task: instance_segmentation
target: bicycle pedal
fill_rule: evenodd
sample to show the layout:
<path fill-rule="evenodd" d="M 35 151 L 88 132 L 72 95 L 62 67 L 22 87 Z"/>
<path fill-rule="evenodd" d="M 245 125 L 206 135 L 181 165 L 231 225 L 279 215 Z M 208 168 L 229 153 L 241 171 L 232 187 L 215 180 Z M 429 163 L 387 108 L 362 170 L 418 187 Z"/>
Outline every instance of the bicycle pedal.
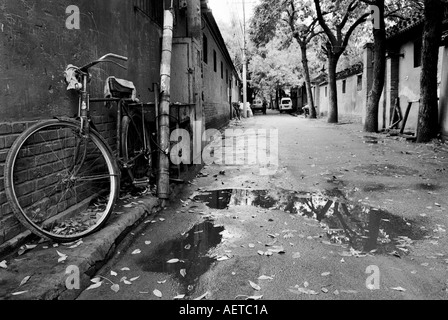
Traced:
<path fill-rule="evenodd" d="M 146 178 L 139 179 L 135 179 L 133 182 L 133 184 L 134 186 L 139 188 L 146 187 L 150 184 L 150 179 L 145 177 Z"/>

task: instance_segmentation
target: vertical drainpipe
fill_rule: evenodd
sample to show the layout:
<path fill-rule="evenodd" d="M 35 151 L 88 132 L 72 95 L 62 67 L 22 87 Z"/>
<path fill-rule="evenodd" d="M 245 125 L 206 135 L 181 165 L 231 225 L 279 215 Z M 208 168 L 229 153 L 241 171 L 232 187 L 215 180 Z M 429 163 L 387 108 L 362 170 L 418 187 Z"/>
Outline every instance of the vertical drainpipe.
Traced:
<path fill-rule="evenodd" d="M 159 122 L 159 145 L 164 152 L 160 151 L 159 156 L 158 192 L 159 199 L 163 201 L 162 206 L 165 206 L 166 202 L 169 198 L 170 194 L 170 175 L 169 171 L 170 163 L 169 153 L 170 147 L 170 102 L 171 80 L 171 64 L 173 41 L 173 27 L 174 23 L 173 8 L 173 1 L 171 1 L 171 7 L 164 12 L 164 21 L 162 45 L 162 52 L 160 73 L 161 77 L 161 87 L 160 85 L 161 95 L 159 110 L 160 119 Z"/>

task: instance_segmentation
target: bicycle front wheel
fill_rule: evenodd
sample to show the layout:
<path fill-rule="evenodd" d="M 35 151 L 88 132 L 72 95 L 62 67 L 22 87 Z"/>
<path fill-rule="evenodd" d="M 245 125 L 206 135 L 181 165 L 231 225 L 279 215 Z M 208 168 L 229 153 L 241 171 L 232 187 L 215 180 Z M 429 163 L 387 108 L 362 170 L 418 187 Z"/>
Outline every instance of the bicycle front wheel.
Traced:
<path fill-rule="evenodd" d="M 95 232 L 103 226 L 111 214 L 118 194 L 119 186 L 119 171 L 111 152 L 105 141 L 97 132 L 92 129 L 88 135 L 80 133 L 80 123 L 75 121 L 57 120 L 48 120 L 37 124 L 26 130 L 13 144 L 7 158 L 5 168 L 5 191 L 13 212 L 19 220 L 34 233 L 39 236 L 59 242 L 72 242 Z"/>

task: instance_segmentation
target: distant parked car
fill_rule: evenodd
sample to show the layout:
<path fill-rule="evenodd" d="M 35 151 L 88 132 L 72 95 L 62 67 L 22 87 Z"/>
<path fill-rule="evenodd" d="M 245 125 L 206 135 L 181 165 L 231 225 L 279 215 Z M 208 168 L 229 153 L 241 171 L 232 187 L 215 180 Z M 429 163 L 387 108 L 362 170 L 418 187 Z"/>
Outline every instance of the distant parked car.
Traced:
<path fill-rule="evenodd" d="M 281 113 L 294 110 L 293 109 L 293 104 L 291 98 L 283 98 L 281 101 L 279 108 L 280 112 Z"/>
<path fill-rule="evenodd" d="M 266 114 L 267 104 L 262 101 L 264 100 L 260 99 L 255 99 L 252 105 L 251 104 L 251 108 L 253 112 L 258 111 L 260 111 L 264 113 L 262 114 Z"/>

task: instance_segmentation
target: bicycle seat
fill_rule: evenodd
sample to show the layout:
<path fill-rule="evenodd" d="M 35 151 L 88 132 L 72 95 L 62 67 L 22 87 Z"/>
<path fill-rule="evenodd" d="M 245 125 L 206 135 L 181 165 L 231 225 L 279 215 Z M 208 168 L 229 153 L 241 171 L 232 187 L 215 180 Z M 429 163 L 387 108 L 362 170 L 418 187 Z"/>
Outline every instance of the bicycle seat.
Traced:
<path fill-rule="evenodd" d="M 106 80 L 105 89 L 105 97 L 108 98 L 129 99 L 135 102 L 139 102 L 136 96 L 136 89 L 133 82 L 121 79 L 118 79 L 114 77 L 110 77 Z"/>

